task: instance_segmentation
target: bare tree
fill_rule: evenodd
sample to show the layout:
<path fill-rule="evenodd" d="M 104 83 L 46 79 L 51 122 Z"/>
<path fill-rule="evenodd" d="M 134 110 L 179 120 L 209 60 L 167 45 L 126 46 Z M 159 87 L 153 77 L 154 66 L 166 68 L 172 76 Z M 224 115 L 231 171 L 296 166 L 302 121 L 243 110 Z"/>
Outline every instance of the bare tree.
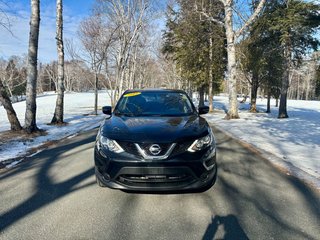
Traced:
<path fill-rule="evenodd" d="M 55 61 L 50 62 L 52 63 L 46 64 L 44 65 L 41 70 L 43 71 L 43 75 L 45 75 L 45 76 L 49 82 L 45 83 L 49 86 L 45 89 L 48 91 L 52 91 L 53 89 L 53 84 L 54 86 L 55 93 L 57 91 L 58 87 L 58 74 L 57 67 L 58 69 L 57 62 Z"/>
<path fill-rule="evenodd" d="M 64 55 L 63 34 L 63 1 L 61 0 L 57 0 L 56 5 L 56 39 L 57 43 L 58 63 L 58 76 L 57 93 L 57 97 L 55 110 L 54 115 L 51 122 L 53 124 L 61 124 L 65 121 L 63 121 L 64 109 Z"/>
<path fill-rule="evenodd" d="M 92 73 L 90 76 L 89 70 L 86 65 L 87 61 L 82 57 L 79 50 L 76 45 L 72 39 L 65 39 L 66 54 L 70 60 L 65 62 L 65 91 L 85 91 L 89 89 L 91 85 L 94 86 L 94 80 L 92 80 Z M 81 37 L 81 27 L 78 32 Z M 89 63 L 90 65 L 90 58 Z"/>
<path fill-rule="evenodd" d="M 83 45 L 86 51 L 89 56 L 89 61 L 92 69 L 94 73 L 94 80 L 95 78 L 94 84 L 95 94 L 94 111 L 97 116 L 98 96 L 98 91 L 99 75 L 101 72 L 103 64 L 106 60 L 107 54 L 108 49 L 112 41 L 112 37 L 114 32 L 114 30 L 105 27 L 102 20 L 101 15 L 97 14 L 90 17 L 82 22 L 79 29 L 79 34 Z M 106 29 L 111 30 L 111 32 L 107 32 Z"/>
<path fill-rule="evenodd" d="M 37 68 L 38 46 L 39 33 L 40 17 L 40 0 L 31 0 L 31 10 L 30 29 L 29 40 L 27 72 L 27 78 L 26 101 L 25 125 L 24 127 L 27 133 L 31 133 L 38 130 L 36 123 L 36 101 L 37 79 Z"/>
<path fill-rule="evenodd" d="M 149 1 L 145 0 L 132 0 L 124 1 L 102 0 L 102 12 L 112 24 L 114 29 L 117 29 L 115 34 L 117 38 L 113 50 L 113 55 L 115 59 L 115 72 L 113 84 L 116 87 L 112 97 L 114 102 L 125 89 L 125 88 L 129 87 L 129 81 L 132 84 L 134 72 L 136 67 L 135 62 L 138 59 L 135 59 L 136 54 L 134 53 L 137 48 L 137 43 L 143 28 L 147 21 L 147 11 L 149 8 Z"/>
<path fill-rule="evenodd" d="M 310 58 L 302 60 L 301 66 L 295 66 L 290 72 L 290 76 L 289 81 L 290 85 L 288 91 L 288 99 L 307 100 L 315 100 L 316 78 L 316 72 L 319 62 L 318 64 L 319 58 L 318 60 L 316 51 Z"/>
<path fill-rule="evenodd" d="M 75 77 L 75 73 L 76 63 L 74 61 L 68 62 L 70 61 L 66 61 L 65 64 L 65 75 L 64 80 L 65 90 L 68 92 L 73 91 L 74 87 Z"/>
<path fill-rule="evenodd" d="M 7 66 L 3 69 L 1 69 L 1 73 L 2 83 L 6 88 L 11 98 L 12 96 L 13 98 L 13 92 L 17 82 L 19 82 L 20 76 L 19 72 L 16 66 L 16 61 L 12 58 L 11 58 L 6 65 Z M 23 81 L 22 84 L 24 83 Z"/>

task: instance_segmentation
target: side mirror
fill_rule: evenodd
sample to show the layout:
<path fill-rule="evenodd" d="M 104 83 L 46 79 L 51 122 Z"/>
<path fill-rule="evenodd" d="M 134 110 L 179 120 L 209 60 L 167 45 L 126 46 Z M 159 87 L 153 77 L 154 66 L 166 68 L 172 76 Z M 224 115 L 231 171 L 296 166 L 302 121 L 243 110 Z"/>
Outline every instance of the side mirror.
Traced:
<path fill-rule="evenodd" d="M 199 115 L 203 114 L 207 114 L 209 111 L 209 107 L 207 106 L 200 106 L 202 107 L 198 107 L 198 109 Z"/>
<path fill-rule="evenodd" d="M 102 108 L 102 112 L 107 115 L 111 115 L 112 110 L 111 106 L 103 106 Z"/>

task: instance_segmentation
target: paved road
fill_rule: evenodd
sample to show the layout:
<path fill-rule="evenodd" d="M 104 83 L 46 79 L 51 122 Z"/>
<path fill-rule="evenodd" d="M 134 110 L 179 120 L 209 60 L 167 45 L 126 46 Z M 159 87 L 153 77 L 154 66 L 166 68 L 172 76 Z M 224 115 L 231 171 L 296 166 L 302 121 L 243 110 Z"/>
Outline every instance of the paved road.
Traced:
<path fill-rule="evenodd" d="M 96 130 L 63 141 L 56 146 L 37 155 L 15 168 L 0 175 L 0 239 L 184 239 L 320 239 L 320 194 L 307 187 L 302 183 L 278 171 L 266 161 L 215 129 L 218 145 L 219 176 L 215 186 L 206 192 L 195 194 L 137 194 L 101 188 L 95 184 L 93 166 L 93 146 Z"/>

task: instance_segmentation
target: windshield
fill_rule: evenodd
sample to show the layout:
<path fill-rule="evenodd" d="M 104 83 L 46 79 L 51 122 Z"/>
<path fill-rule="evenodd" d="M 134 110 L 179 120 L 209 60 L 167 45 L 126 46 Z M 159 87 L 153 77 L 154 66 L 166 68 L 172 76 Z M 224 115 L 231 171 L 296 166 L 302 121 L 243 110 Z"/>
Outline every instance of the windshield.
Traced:
<path fill-rule="evenodd" d="M 194 109 L 189 99 L 185 93 L 177 92 L 132 92 L 123 95 L 119 101 L 115 109 L 114 113 L 118 115 L 137 116 L 144 116 L 148 115 L 161 116 L 183 116 L 190 115 L 194 113 Z"/>

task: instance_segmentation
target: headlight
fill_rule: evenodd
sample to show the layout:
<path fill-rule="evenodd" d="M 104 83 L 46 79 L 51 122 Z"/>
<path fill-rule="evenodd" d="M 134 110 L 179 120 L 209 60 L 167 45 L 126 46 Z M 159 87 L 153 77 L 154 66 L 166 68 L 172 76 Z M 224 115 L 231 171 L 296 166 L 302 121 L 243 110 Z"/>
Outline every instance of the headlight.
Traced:
<path fill-rule="evenodd" d="M 212 132 L 210 128 L 209 130 L 209 134 L 206 136 L 198 139 L 194 141 L 190 147 L 188 149 L 189 152 L 194 152 L 199 151 L 206 148 L 207 147 L 213 142 L 214 142 L 214 137 Z"/>
<path fill-rule="evenodd" d="M 99 140 L 100 144 L 107 148 L 108 150 L 113 152 L 118 153 L 124 152 L 124 151 L 118 143 L 114 140 L 109 139 L 101 135 L 100 134 Z"/>

